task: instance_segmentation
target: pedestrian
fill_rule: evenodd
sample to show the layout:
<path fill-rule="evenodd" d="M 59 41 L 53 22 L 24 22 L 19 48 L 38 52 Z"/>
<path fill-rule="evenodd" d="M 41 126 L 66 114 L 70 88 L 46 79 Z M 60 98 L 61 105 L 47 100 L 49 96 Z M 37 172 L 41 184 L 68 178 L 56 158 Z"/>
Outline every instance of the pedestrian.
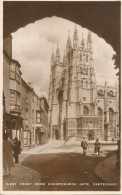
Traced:
<path fill-rule="evenodd" d="M 3 136 L 3 166 L 5 174 L 5 177 L 7 175 L 11 175 L 11 167 L 12 167 L 16 166 L 14 164 L 12 150 L 12 145 L 10 141 L 8 139 L 9 135 L 5 133 Z"/>
<path fill-rule="evenodd" d="M 14 142 L 13 149 L 14 153 L 15 163 L 19 163 L 19 158 L 18 157 L 21 151 L 20 152 L 21 148 L 21 142 L 17 139 L 19 138 L 15 137 Z"/>
<path fill-rule="evenodd" d="M 81 142 L 81 147 L 83 148 L 83 152 L 84 156 L 86 156 L 86 152 L 87 150 L 88 144 L 84 136 L 83 139 Z"/>
<path fill-rule="evenodd" d="M 99 138 L 96 138 L 95 146 L 94 151 L 98 157 L 99 154 L 100 156 L 100 145 Z"/>

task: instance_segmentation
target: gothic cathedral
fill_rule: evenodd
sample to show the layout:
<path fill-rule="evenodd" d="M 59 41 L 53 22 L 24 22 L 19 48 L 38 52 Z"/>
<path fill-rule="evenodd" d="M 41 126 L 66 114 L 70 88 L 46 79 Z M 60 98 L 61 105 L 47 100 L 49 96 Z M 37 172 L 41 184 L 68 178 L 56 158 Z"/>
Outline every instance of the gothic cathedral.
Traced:
<path fill-rule="evenodd" d="M 114 86 L 108 86 L 106 80 L 104 85 L 97 86 L 94 65 L 93 52 L 91 32 L 88 32 L 87 40 L 86 44 L 82 34 L 81 42 L 79 42 L 78 31 L 76 25 L 75 27 L 73 41 L 73 47 L 71 41 L 69 34 L 66 47 L 66 52 L 63 58 L 63 62 L 60 61 L 60 51 L 57 45 L 56 55 L 52 54 L 51 63 L 51 67 L 48 102 L 49 100 L 49 128 L 51 137 L 57 139 L 65 139 L 71 136 L 77 136 L 82 138 L 84 136 L 89 140 L 94 140 L 97 136 L 102 140 L 108 140 L 117 139 L 119 136 L 119 116 L 118 93 L 118 87 L 116 82 Z"/>

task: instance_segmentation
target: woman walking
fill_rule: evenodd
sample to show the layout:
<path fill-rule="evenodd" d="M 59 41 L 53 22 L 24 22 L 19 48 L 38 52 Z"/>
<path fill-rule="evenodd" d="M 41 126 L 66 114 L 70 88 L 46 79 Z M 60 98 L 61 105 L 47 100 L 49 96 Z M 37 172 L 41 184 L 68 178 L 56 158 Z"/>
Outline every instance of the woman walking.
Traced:
<path fill-rule="evenodd" d="M 13 161 L 12 146 L 11 142 L 8 140 L 8 136 L 9 138 L 8 134 L 4 134 L 3 137 L 3 166 L 5 173 L 5 175 L 11 175 L 11 167 L 14 167 L 15 166 Z"/>

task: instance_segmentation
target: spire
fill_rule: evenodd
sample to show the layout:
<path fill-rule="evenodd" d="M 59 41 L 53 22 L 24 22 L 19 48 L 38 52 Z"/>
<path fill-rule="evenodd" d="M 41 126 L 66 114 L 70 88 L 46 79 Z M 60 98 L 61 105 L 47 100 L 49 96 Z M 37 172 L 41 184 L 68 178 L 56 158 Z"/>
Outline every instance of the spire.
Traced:
<path fill-rule="evenodd" d="M 60 53 L 58 43 L 57 44 L 56 56 L 56 60 L 59 64 L 60 60 Z"/>
<path fill-rule="evenodd" d="M 78 32 L 76 24 L 75 25 L 74 36 L 74 40 L 77 40 L 78 38 Z"/>
<path fill-rule="evenodd" d="M 52 54 L 51 59 L 53 62 L 54 58 L 54 49 L 52 49 Z"/>
<path fill-rule="evenodd" d="M 85 45 L 84 37 L 83 36 L 83 32 L 82 34 L 81 45 L 83 49 Z"/>
<path fill-rule="evenodd" d="M 79 44 L 78 31 L 76 25 L 75 26 L 74 34 L 73 43 L 73 48 L 76 49 L 77 49 Z"/>
<path fill-rule="evenodd" d="M 68 31 L 68 35 L 67 44 L 68 47 L 71 47 L 71 42 L 70 35 L 70 31 Z"/>

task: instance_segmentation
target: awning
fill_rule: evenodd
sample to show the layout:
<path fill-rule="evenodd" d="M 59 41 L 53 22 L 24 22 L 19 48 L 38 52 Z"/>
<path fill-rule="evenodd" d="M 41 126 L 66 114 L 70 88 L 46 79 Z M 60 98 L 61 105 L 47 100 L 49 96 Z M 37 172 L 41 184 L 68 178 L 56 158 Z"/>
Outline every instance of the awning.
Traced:
<path fill-rule="evenodd" d="M 19 116 L 13 115 L 8 113 L 4 113 L 3 118 L 5 120 L 14 120 L 12 119 L 18 120 L 22 122 L 23 120 L 23 118 Z"/>
<path fill-rule="evenodd" d="M 7 124 L 8 127 L 9 125 L 11 129 L 11 124 L 15 123 L 20 125 L 22 128 L 23 124 L 23 118 L 22 117 L 13 115 L 8 113 L 4 113 L 3 117 L 4 129 Z"/>

